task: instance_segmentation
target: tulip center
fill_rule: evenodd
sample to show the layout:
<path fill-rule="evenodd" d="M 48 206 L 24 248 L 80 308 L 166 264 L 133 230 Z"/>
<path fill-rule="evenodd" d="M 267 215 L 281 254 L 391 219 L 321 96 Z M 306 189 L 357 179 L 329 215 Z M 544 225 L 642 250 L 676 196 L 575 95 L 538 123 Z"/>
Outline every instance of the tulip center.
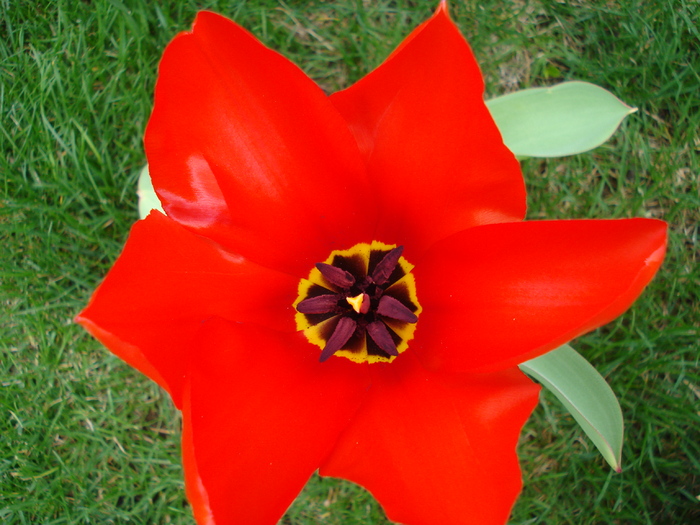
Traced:
<path fill-rule="evenodd" d="M 347 250 L 334 250 L 326 261 L 317 263 L 310 273 L 308 279 L 302 279 L 299 285 L 299 295 L 295 303 L 297 329 L 304 332 L 309 341 L 322 349 L 319 358 L 322 363 L 334 355 L 344 357 L 358 363 L 390 362 L 408 348 L 408 342 L 413 336 L 421 309 L 416 296 L 415 279 L 410 272 L 414 267 L 402 257 L 403 246 L 396 247 L 374 241 L 370 244 L 360 243 Z"/>

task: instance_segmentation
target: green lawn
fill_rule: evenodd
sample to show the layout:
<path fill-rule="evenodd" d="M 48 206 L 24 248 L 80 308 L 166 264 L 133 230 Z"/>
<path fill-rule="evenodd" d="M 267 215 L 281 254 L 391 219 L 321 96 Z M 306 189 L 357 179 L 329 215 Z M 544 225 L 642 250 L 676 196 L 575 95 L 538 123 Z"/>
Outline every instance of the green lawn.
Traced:
<path fill-rule="evenodd" d="M 0 0 L 0 305 L 0 521 L 7 524 L 193 523 L 184 495 L 179 455 L 179 414 L 156 386 L 112 356 L 71 321 L 117 256 L 137 215 L 134 189 L 138 172 L 145 162 L 141 137 L 150 111 L 157 64 L 164 46 L 179 31 L 189 28 L 197 9 L 208 8 L 228 15 L 298 63 L 329 92 L 348 85 L 376 66 L 413 27 L 427 18 L 438 1 L 382 0 L 248 1 Z M 526 487 L 513 513 L 512 524 L 700 524 L 700 375 L 698 371 L 700 311 L 699 227 L 700 217 L 700 5 L 692 0 L 452 1 L 452 13 L 475 50 L 486 77 L 488 97 L 521 88 L 577 79 L 597 83 L 638 108 L 609 143 L 588 154 L 562 159 L 524 161 L 531 218 L 659 216 L 671 224 L 670 248 L 665 265 L 641 299 L 621 319 L 573 343 L 606 376 L 621 402 L 627 429 L 622 474 L 614 474 L 554 397 L 546 395 L 523 432 L 520 452 Z M 381 509 L 364 490 L 337 480 L 314 478 L 285 517 L 283 524 L 385 524 Z"/>

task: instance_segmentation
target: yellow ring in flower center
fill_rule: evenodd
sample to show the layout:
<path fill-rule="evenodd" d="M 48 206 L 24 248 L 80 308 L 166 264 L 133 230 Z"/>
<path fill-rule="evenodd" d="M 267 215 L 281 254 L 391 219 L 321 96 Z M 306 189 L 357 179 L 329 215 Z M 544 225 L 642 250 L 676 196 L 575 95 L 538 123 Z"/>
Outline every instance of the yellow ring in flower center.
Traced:
<path fill-rule="evenodd" d="M 372 243 L 360 243 L 347 250 L 334 250 L 326 260 L 311 270 L 308 279 L 301 279 L 298 288 L 298 296 L 293 305 L 296 310 L 295 319 L 298 330 L 303 331 L 308 340 L 322 349 L 320 360 L 324 361 L 332 355 L 345 357 L 356 363 L 390 362 L 408 348 L 408 342 L 413 338 L 417 321 L 422 309 L 417 299 L 415 279 L 410 272 L 414 267 L 401 256 L 403 248 L 372 241 Z"/>

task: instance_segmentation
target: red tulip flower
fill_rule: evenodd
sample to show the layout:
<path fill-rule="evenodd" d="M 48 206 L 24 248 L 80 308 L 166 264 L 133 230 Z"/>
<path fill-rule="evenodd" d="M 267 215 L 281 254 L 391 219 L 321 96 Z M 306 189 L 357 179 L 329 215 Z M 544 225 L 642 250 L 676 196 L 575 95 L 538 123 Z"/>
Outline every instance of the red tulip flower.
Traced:
<path fill-rule="evenodd" d="M 519 365 L 617 317 L 633 302 L 658 269 L 665 253 L 666 225 L 658 220 L 525 221 L 525 189 L 518 162 L 504 145 L 483 101 L 483 82 L 475 58 L 442 4 L 433 17 L 416 29 L 380 67 L 348 89 L 327 97 L 300 69 L 229 20 L 207 11 L 198 15 L 192 31 L 178 35 L 167 48 L 160 65 L 153 113 L 146 131 L 145 144 L 154 186 L 167 215 L 155 211 L 135 224 L 123 252 L 77 320 L 114 353 L 164 387 L 183 413 L 183 453 L 188 496 L 199 524 L 275 524 L 313 473 L 349 479 L 365 487 L 380 501 L 390 519 L 411 525 L 504 524 L 522 485 L 515 448 L 522 426 L 537 403 L 539 388 L 518 369 Z"/>

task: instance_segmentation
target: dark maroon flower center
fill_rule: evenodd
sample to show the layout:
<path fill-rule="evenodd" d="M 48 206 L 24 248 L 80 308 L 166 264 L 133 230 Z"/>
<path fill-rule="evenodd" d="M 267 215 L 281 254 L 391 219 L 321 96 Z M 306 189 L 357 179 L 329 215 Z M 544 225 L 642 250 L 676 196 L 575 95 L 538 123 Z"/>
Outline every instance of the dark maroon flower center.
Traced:
<path fill-rule="evenodd" d="M 353 355 L 366 352 L 367 356 L 374 356 L 388 359 L 366 359 L 371 362 L 384 361 L 396 356 L 406 347 L 406 325 L 417 323 L 419 307 L 415 298 L 412 276 L 406 280 L 408 264 L 401 264 L 403 246 L 391 249 L 373 248 L 369 250 L 369 260 L 364 260 L 361 254 L 343 252 L 334 255 L 328 263 L 317 263 L 315 266 L 328 287 L 313 283 L 308 289 L 303 299 L 296 304 L 297 311 L 302 314 L 310 327 L 316 327 L 311 337 L 307 332 L 308 339 L 318 345 L 323 343 L 320 361 L 325 361 L 341 349 L 350 354 L 345 356 L 362 363 L 365 359 L 353 359 Z M 370 245 L 357 245 L 365 248 Z"/>

